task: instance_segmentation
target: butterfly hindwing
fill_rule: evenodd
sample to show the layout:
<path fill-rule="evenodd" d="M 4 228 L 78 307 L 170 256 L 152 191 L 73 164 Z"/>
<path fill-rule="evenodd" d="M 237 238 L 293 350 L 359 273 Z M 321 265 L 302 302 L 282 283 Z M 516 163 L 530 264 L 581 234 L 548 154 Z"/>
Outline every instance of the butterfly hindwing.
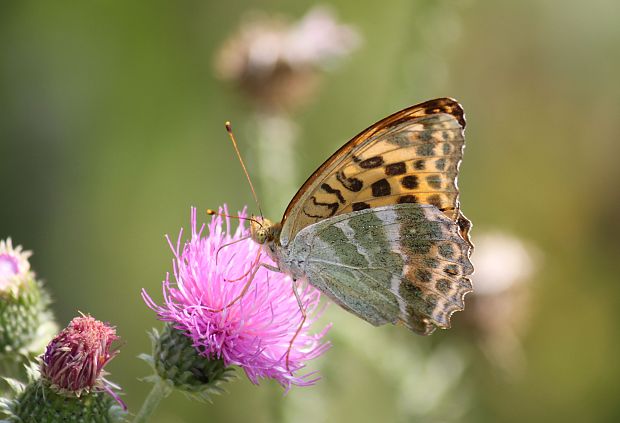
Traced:
<path fill-rule="evenodd" d="M 435 327 L 448 328 L 450 315 L 455 311 L 463 309 L 463 296 L 472 289 L 468 276 L 474 271 L 468 257 L 469 246 L 458 233 L 458 226 L 434 206 L 417 204 L 403 204 L 367 209 L 325 219 L 302 229 L 287 248 L 288 256 L 284 261 L 293 260 L 303 263 L 302 269 L 309 282 L 332 298 L 336 303 L 372 324 L 400 323 L 421 334 L 429 334 Z"/>
<path fill-rule="evenodd" d="M 324 219 L 360 210 L 393 204 L 412 203 L 435 205 L 456 223 L 460 215 L 458 208 L 458 192 L 456 181 L 464 143 L 463 131 L 465 124 L 462 107 L 452 99 L 443 98 L 434 100 L 400 111 L 370 127 L 354 138 L 325 162 L 301 188 L 285 212 L 281 240 L 284 245 L 303 228 Z"/>

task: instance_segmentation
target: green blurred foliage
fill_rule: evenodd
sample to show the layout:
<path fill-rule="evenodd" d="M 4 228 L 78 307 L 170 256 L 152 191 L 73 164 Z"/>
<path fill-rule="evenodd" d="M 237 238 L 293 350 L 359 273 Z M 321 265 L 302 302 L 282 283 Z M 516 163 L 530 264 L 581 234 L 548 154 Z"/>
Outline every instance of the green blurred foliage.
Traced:
<path fill-rule="evenodd" d="M 536 243 L 545 259 L 532 285 L 534 298 L 529 332 L 524 341 L 526 368 L 519 378 L 506 379 L 473 348 L 467 352 L 472 360 L 460 389 L 445 400 L 445 409 L 466 397 L 472 401 L 467 413 L 456 420 L 476 422 L 567 421 L 617 421 L 620 417 L 619 339 L 617 329 L 620 189 L 618 122 L 620 115 L 620 4 L 616 0 L 570 1 L 436 1 L 386 0 L 379 2 L 331 1 L 341 20 L 358 26 L 365 40 L 363 47 L 326 79 L 315 102 L 296 116 L 302 130 L 298 152 L 299 182 L 353 134 L 391 112 L 429 98 L 449 95 L 462 101 L 468 116 L 467 147 L 459 183 L 464 211 L 475 224 L 474 233 L 500 227 Z M 111 379 L 123 386 L 130 409 L 136 411 L 150 387 L 136 379 L 147 374 L 149 368 L 134 357 L 150 348 L 146 330 L 158 324 L 139 298 L 142 287 L 156 294 L 166 272 L 171 270 L 171 253 L 163 237 L 187 226 L 191 204 L 202 209 L 226 202 L 235 210 L 253 201 L 223 128 L 224 120 L 236 122 L 242 150 L 251 151 L 250 107 L 233 87 L 214 78 L 213 54 L 247 11 L 256 9 L 301 16 L 312 2 L 263 1 L 41 2 L 24 0 L 0 4 L 0 237 L 12 236 L 14 242 L 34 251 L 33 266 L 52 292 L 55 311 L 62 325 L 82 310 L 116 325 L 125 343 L 121 355 L 110 364 Z M 230 385 L 230 393 L 205 406 L 176 394 L 161 406 L 155 422 L 234 421 L 396 421 L 392 403 L 395 387 L 336 336 L 333 349 L 321 361 L 324 377 L 317 388 L 297 389 L 285 397 L 273 382 L 254 387 L 244 379 Z M 451 331 L 419 339 L 399 329 L 384 328 L 372 330 L 395 339 L 405 338 L 418 349 L 454 336 Z M 333 306 L 326 315 L 352 331 L 367 331 L 367 325 Z M 390 344 L 372 343 L 377 360 L 391 356 Z M 274 218 L 282 213 L 266 205 Z"/>

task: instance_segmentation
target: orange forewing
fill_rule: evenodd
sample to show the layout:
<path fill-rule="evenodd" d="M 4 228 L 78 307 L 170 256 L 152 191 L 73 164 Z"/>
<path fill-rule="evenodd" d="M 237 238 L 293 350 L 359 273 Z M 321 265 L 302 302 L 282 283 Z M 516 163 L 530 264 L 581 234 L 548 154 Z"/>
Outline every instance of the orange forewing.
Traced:
<path fill-rule="evenodd" d="M 392 204 L 410 202 L 435 205 L 461 227 L 461 234 L 466 241 L 469 227 L 468 220 L 459 212 L 458 191 L 456 180 L 464 143 L 463 132 L 465 125 L 463 109 L 454 99 L 440 98 L 404 109 L 376 123 L 359 134 L 343 146 L 318 168 L 302 186 L 288 206 L 283 217 L 281 239 L 285 245 L 299 230 L 322 219 L 358 210 Z"/>

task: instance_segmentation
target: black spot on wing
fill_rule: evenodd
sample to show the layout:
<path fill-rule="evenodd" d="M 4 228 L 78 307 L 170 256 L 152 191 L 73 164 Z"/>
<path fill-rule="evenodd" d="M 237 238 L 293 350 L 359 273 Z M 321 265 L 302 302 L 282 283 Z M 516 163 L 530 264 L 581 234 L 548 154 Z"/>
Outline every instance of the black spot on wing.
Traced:
<path fill-rule="evenodd" d="M 449 264 L 451 265 L 447 265 L 444 269 L 444 273 L 449 274 L 447 275 L 455 276 L 459 274 L 459 271 L 457 265 L 453 264 Z"/>
<path fill-rule="evenodd" d="M 344 204 L 345 200 L 340 190 L 332 188 L 329 184 L 325 183 L 323 183 L 320 188 L 330 194 L 335 194 L 340 202 L 340 203 Z"/>
<path fill-rule="evenodd" d="M 407 175 L 401 179 L 401 182 L 402 186 L 408 189 L 415 189 L 417 188 L 419 184 L 418 177 L 415 175 Z"/>
<path fill-rule="evenodd" d="M 441 209 L 441 205 L 442 205 L 440 196 L 437 194 L 433 194 L 427 198 L 428 203 L 440 209 Z"/>
<path fill-rule="evenodd" d="M 330 217 L 334 216 L 337 211 L 339 207 L 339 206 L 338 202 L 328 203 L 326 203 L 318 202 L 314 196 L 312 198 L 311 196 L 312 202 L 315 206 L 319 206 L 326 207 L 329 211 L 329 216 L 315 215 L 310 214 L 304 210 L 304 214 L 309 217 L 314 218 L 323 218 Z"/>
<path fill-rule="evenodd" d="M 432 275 L 430 271 L 426 269 L 416 269 L 415 273 L 416 277 L 416 278 L 419 282 L 426 283 L 430 282 L 432 279 Z"/>
<path fill-rule="evenodd" d="M 385 174 L 389 176 L 399 175 L 402 174 L 406 173 L 406 166 L 404 162 L 400 162 L 396 163 L 392 163 L 385 166 Z"/>
<path fill-rule="evenodd" d="M 370 208 L 370 205 L 368 203 L 362 202 L 357 202 L 352 204 L 352 209 L 353 211 L 357 211 L 366 209 Z"/>
<path fill-rule="evenodd" d="M 362 189 L 363 185 L 362 181 L 356 178 L 348 178 L 345 176 L 343 171 L 339 171 L 336 175 L 337 180 L 348 190 L 354 192 L 358 192 Z"/>
<path fill-rule="evenodd" d="M 358 164 L 361 168 L 365 169 L 369 169 L 376 168 L 382 166 L 384 162 L 382 157 L 380 156 L 376 156 L 362 161 Z"/>
<path fill-rule="evenodd" d="M 417 203 L 418 201 L 416 196 L 414 195 L 403 195 L 398 198 L 398 203 L 402 204 L 407 203 Z"/>
<path fill-rule="evenodd" d="M 376 197 L 387 196 L 391 194 L 391 187 L 389 183 L 386 179 L 382 179 L 375 182 L 371 185 L 372 193 L 373 196 Z"/>
<path fill-rule="evenodd" d="M 425 168 L 425 160 L 421 159 L 414 161 L 414 168 L 417 170 L 424 170 Z"/>

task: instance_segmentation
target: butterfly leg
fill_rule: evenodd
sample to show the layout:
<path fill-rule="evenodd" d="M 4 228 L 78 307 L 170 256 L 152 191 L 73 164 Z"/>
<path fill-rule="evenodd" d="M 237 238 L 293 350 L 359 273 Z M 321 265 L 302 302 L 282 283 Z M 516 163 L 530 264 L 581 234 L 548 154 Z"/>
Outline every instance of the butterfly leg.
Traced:
<path fill-rule="evenodd" d="M 290 372 L 289 364 L 290 354 L 295 340 L 301 331 L 306 320 L 307 316 L 305 308 L 303 304 L 299 293 L 296 284 L 296 280 L 292 280 L 292 289 L 296 299 L 300 310 L 302 315 L 302 318 L 300 324 L 290 342 L 286 354 L 286 369 Z"/>
<path fill-rule="evenodd" d="M 256 267 L 259 262 L 261 257 L 261 253 L 260 248 L 257 252 L 257 253 L 256 257 L 252 264 L 246 272 L 240 276 L 234 279 L 227 279 L 225 276 L 224 279 L 227 282 L 236 282 L 244 278 Z M 217 262 L 217 257 L 216 260 Z"/>
<path fill-rule="evenodd" d="M 277 267 L 270 265 L 266 263 L 260 263 L 254 267 L 254 268 L 251 272 L 248 280 L 245 284 L 240 294 L 236 297 L 229 303 L 223 307 L 216 309 L 211 309 L 208 311 L 217 312 L 221 312 L 227 309 L 233 305 L 242 298 L 247 292 L 256 274 L 261 267 L 265 268 L 272 271 L 281 272 L 281 270 Z"/>

